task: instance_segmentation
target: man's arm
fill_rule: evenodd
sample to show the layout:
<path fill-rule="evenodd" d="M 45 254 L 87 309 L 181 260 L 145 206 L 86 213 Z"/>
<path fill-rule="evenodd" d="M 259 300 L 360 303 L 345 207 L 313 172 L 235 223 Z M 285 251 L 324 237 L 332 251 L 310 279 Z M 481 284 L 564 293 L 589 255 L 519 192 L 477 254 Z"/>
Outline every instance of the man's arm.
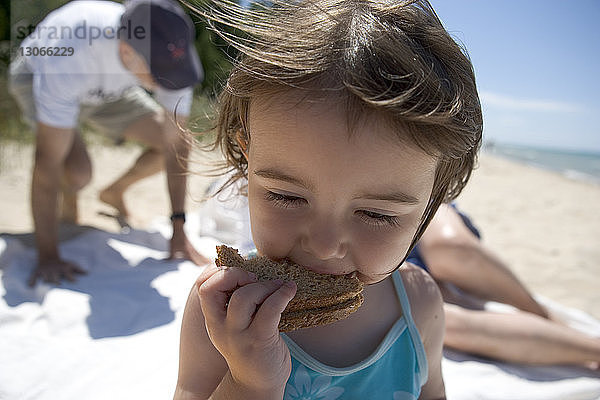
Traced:
<path fill-rule="evenodd" d="M 163 124 L 163 132 L 165 140 L 165 147 L 164 151 L 166 167 L 168 189 L 171 203 L 172 213 L 181 213 L 185 212 L 185 201 L 187 182 L 187 173 L 188 159 L 191 145 L 184 132 L 180 129 L 187 126 L 187 118 L 179 117 L 177 125 L 172 118 L 166 117 Z M 209 259 L 199 254 L 193 247 L 187 238 L 184 232 L 184 220 L 181 218 L 177 218 L 172 221 L 173 229 L 173 235 L 171 241 L 171 251 L 170 258 L 185 258 L 189 259 L 199 266 L 208 263 Z"/>
<path fill-rule="evenodd" d="M 163 124 L 163 130 L 165 141 L 165 153 L 166 170 L 168 178 L 168 189 L 173 213 L 185 212 L 185 199 L 187 180 L 187 172 L 188 158 L 190 150 L 190 145 L 185 138 L 185 133 L 180 130 L 179 126 L 186 127 L 187 119 L 179 116 L 177 124 L 170 117 L 165 117 Z"/>
<path fill-rule="evenodd" d="M 37 123 L 36 147 L 31 190 L 31 204 L 35 230 L 36 245 L 38 252 L 38 264 L 28 283 L 33 286 L 38 278 L 47 282 L 58 283 L 63 278 L 73 281 L 73 274 L 82 272 L 77 266 L 65 261 L 61 260 L 58 250 L 57 227 L 57 216 L 58 196 L 65 160 L 73 144 L 76 130 L 51 127 L 42 123 Z"/>

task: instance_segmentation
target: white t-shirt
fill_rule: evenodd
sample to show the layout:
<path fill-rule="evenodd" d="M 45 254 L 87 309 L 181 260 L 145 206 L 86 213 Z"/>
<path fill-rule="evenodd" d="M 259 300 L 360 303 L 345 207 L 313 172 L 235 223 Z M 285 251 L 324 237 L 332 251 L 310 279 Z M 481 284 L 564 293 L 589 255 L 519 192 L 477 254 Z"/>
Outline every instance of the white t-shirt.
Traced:
<path fill-rule="evenodd" d="M 124 11 L 124 5 L 108 1 L 74 1 L 50 13 L 22 43 L 21 47 L 29 68 L 33 74 L 33 91 L 38 121 L 51 126 L 62 128 L 76 127 L 80 104 L 93 105 L 116 100 L 129 88 L 141 85 L 135 75 L 124 67 L 118 53 L 119 41 L 117 33 L 120 25 L 120 18 Z M 154 92 L 154 97 L 167 111 L 172 112 L 176 107 L 177 115 L 189 116 L 192 100 L 193 91 L 191 87 L 173 91 L 158 87 Z M 72 56 L 38 55 L 42 48 L 52 48 L 60 54 L 72 54 Z"/>

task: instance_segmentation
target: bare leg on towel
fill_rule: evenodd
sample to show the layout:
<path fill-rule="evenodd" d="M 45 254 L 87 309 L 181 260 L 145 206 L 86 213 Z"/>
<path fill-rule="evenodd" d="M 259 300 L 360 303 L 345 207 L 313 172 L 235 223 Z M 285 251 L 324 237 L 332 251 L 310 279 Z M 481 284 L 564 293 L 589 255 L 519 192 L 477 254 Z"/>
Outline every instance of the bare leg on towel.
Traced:
<path fill-rule="evenodd" d="M 537 365 L 571 364 L 596 367 L 600 361 L 600 338 L 593 338 L 551 319 L 546 309 L 536 301 L 527 289 L 500 258 L 483 245 L 479 239 L 466 227 L 461 218 L 453 208 L 443 205 L 424 234 L 419 243 L 421 254 L 432 275 L 440 285 L 446 304 L 446 334 L 445 345 L 458 350 L 505 361 Z M 514 306 L 518 311 L 514 313 L 495 313 L 481 310 L 483 303 L 490 300 Z M 461 291 L 452 290 L 453 286 Z"/>
<path fill-rule="evenodd" d="M 109 186 L 102 190 L 99 195 L 100 200 L 116 209 L 119 216 L 127 219 L 129 214 L 124 201 L 124 194 L 127 189 L 135 183 L 159 172 L 164 169 L 164 159 L 162 155 L 158 150 L 152 149 L 146 149 L 139 157 L 131 168 Z"/>
<path fill-rule="evenodd" d="M 600 339 L 591 337 L 563 325 L 528 312 L 500 313 L 467 309 L 456 305 L 445 303 L 446 321 L 446 334 L 444 344 L 449 347 L 466 352 L 504 361 L 532 365 L 576 365 L 597 369 L 600 358 Z"/>
<path fill-rule="evenodd" d="M 162 114 L 151 114 L 135 122 L 124 131 L 123 136 L 128 139 L 134 140 L 147 146 L 147 149 L 138 157 L 133 166 L 120 177 L 107 187 L 100 192 L 99 196 L 100 200 L 116 209 L 119 217 L 127 220 L 129 214 L 124 201 L 124 194 L 127 189 L 137 182 L 153 175 L 165 169 L 162 151 L 163 146 L 161 130 L 162 118 Z"/>

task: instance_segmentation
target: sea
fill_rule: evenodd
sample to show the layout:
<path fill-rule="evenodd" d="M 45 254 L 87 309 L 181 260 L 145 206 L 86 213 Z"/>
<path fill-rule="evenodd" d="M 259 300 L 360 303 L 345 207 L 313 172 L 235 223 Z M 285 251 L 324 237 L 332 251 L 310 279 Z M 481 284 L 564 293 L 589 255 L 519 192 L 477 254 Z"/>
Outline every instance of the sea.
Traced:
<path fill-rule="evenodd" d="M 535 167 L 560 173 L 570 179 L 588 182 L 600 185 L 600 152 L 593 152 L 553 149 L 520 145 L 504 144 L 486 142 L 483 148 L 483 152 L 506 158 L 515 161 L 527 164 Z"/>

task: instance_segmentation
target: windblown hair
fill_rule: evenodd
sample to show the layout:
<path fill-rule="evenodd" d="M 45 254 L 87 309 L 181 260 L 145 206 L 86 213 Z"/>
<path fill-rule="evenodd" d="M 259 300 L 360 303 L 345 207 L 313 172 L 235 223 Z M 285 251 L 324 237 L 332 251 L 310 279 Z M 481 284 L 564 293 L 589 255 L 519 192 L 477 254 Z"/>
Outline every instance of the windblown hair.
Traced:
<path fill-rule="evenodd" d="M 280 0 L 254 4 L 247 9 L 225 0 L 213 0 L 211 5 L 197 10 L 209 20 L 213 29 L 243 54 L 232 70 L 220 98 L 216 145 L 223 149 L 228 166 L 235 172 L 231 181 L 247 177 L 247 161 L 240 146 L 240 137 L 251 146 L 251 136 L 248 130 L 248 110 L 253 99 L 293 90 L 305 91 L 307 100 L 316 98 L 338 104 L 344 101 L 350 128 L 359 118 L 369 115 L 381 116 L 398 134 L 399 140 L 415 145 L 438 159 L 433 190 L 413 244 L 417 241 L 442 202 L 454 199 L 462 190 L 470 177 L 481 141 L 483 122 L 473 69 L 468 56 L 446 31 L 428 1 L 386 0 Z M 243 34 L 231 34 L 232 29 Z M 226 25 L 228 30 L 217 28 Z"/>

